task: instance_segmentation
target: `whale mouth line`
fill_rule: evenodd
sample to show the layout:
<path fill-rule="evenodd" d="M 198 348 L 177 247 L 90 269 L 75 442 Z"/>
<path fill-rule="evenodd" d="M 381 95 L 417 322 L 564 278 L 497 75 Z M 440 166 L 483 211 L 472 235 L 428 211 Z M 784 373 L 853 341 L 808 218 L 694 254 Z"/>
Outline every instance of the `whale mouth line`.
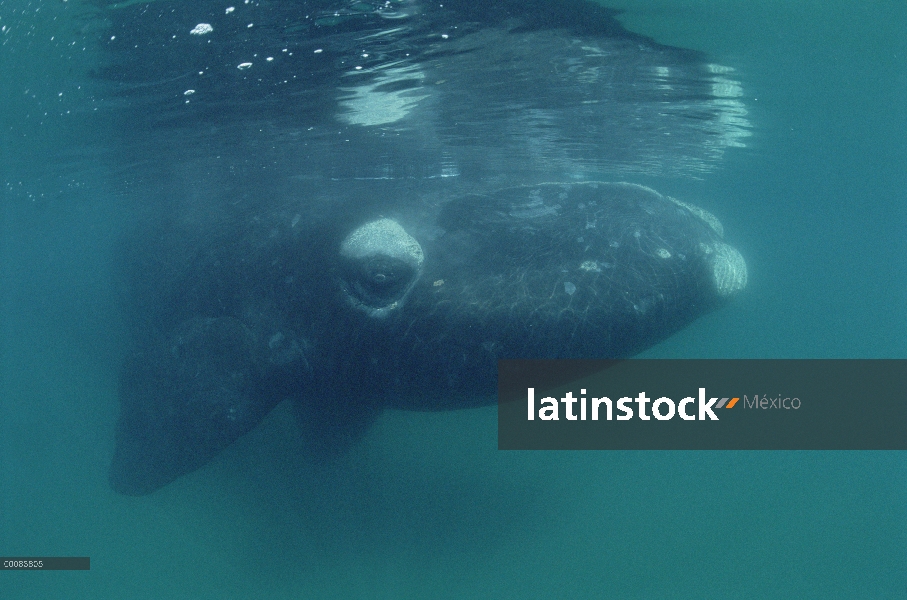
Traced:
<path fill-rule="evenodd" d="M 341 269 L 341 289 L 349 305 L 373 318 L 386 317 L 400 307 L 421 276 L 424 259 L 422 246 L 393 219 L 381 218 L 358 227 L 345 238 L 340 247 Z"/>
<path fill-rule="evenodd" d="M 388 264 L 376 272 L 347 268 L 345 276 L 341 283 L 341 289 L 347 300 L 348 304 L 372 317 L 380 318 L 388 315 L 402 305 L 421 275 L 421 271 L 415 271 L 407 264 L 393 264 L 391 268 Z"/>

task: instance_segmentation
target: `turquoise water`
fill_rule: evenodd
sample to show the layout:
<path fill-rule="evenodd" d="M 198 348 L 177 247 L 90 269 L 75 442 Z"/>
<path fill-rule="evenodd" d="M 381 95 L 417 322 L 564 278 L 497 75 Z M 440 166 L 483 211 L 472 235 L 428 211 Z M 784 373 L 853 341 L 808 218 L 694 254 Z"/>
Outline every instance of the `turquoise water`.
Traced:
<path fill-rule="evenodd" d="M 907 599 L 907 456 L 903 452 L 667 453 L 501 453 L 496 450 L 495 408 L 436 414 L 389 412 L 335 473 L 312 473 L 301 458 L 290 410 L 282 406 L 214 463 L 148 497 L 128 498 L 110 492 L 106 480 L 117 408 L 117 373 L 124 336 L 109 273 L 109 251 L 129 208 L 112 192 L 104 147 L 94 143 L 107 125 L 92 110 L 103 104 L 88 76 L 97 57 L 84 43 L 93 21 L 78 17 L 73 3 L 1 2 L 2 186 L 0 258 L 0 555 L 89 555 L 91 572 L 0 573 L 1 598 L 878 598 Z M 720 214 L 731 241 L 747 259 L 751 280 L 744 296 L 646 353 L 650 356 L 791 357 L 907 357 L 907 7 L 901 2 L 639 2 L 618 3 L 625 26 L 667 43 L 706 51 L 716 62 L 736 68 L 754 129 L 747 148 L 728 153 L 723 167 L 700 180 L 641 181 Z"/>

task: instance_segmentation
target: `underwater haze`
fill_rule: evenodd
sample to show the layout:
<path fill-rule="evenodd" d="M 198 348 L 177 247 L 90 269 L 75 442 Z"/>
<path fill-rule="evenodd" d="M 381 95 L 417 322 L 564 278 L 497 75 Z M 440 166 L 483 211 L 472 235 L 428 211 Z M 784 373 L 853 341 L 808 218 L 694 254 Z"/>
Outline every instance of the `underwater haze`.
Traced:
<path fill-rule="evenodd" d="M 91 556 L 91 571 L 0 572 L 0 598 L 275 598 L 641 598 L 863 598 L 904 600 L 907 591 L 907 452 L 498 452 L 496 407 L 434 413 L 387 411 L 339 464 L 321 469 L 306 460 L 291 409 L 284 403 L 207 466 L 145 497 L 119 496 L 107 484 L 118 410 L 118 379 L 130 337 L 114 272 L 119 238 L 136 223 L 136 200 L 156 193 L 153 146 L 129 145 L 129 97 L 112 93 L 104 77 L 105 45 L 116 11 L 140 10 L 144 3 L 131 0 L 116 5 L 0 0 L 0 510 L 0 556 Z M 642 354 L 654 358 L 907 358 L 907 5 L 901 0 L 872 2 L 672 1 L 606 1 L 626 29 L 667 45 L 703 52 L 710 63 L 733 69 L 735 111 L 746 134 L 681 168 L 613 172 L 708 210 L 721 218 L 728 239 L 747 260 L 749 285 L 735 300 Z M 182 3 L 158 0 L 147 5 L 180 11 Z"/>

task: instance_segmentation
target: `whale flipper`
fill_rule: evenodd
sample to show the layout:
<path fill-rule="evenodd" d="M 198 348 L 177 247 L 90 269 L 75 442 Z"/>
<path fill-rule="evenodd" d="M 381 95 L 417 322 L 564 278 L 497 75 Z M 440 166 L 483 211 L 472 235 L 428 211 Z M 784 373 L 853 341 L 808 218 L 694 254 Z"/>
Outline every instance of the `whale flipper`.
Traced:
<path fill-rule="evenodd" d="M 127 359 L 120 378 L 121 411 L 117 426 L 116 449 L 110 471 L 110 481 L 113 488 L 123 494 L 138 495 L 148 493 L 202 466 L 242 435 L 256 426 L 282 398 L 267 393 L 255 363 L 253 336 L 244 325 L 234 318 L 206 319 L 199 318 L 183 323 L 166 341 L 134 354 Z"/>

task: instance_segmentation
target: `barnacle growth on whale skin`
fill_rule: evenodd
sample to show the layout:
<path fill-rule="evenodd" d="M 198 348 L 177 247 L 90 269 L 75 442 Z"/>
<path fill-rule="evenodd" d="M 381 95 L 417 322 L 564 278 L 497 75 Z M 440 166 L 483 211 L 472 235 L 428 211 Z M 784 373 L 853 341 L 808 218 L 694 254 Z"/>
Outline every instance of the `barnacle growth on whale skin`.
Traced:
<path fill-rule="evenodd" d="M 707 257 L 712 270 L 713 279 L 719 296 L 723 298 L 731 297 L 746 287 L 747 281 L 747 269 L 745 261 L 740 253 L 733 247 L 721 241 L 717 241 L 711 244 L 700 243 L 700 249 Z M 668 197 L 672 201 L 678 205 L 684 207 L 709 226 L 719 237 L 723 237 L 723 226 L 717 217 L 711 213 L 697 206 Z"/>
<path fill-rule="evenodd" d="M 717 293 L 722 297 L 729 297 L 744 289 L 747 283 L 747 267 L 742 255 L 733 247 L 722 242 L 717 242 L 710 247 L 710 262 Z"/>
<path fill-rule="evenodd" d="M 421 274 L 424 261 L 424 254 L 420 244 L 393 219 L 383 218 L 365 224 L 352 231 L 343 241 L 340 247 L 343 275 L 341 284 L 343 292 L 349 304 L 371 317 L 378 318 L 385 317 L 401 306 Z"/>

